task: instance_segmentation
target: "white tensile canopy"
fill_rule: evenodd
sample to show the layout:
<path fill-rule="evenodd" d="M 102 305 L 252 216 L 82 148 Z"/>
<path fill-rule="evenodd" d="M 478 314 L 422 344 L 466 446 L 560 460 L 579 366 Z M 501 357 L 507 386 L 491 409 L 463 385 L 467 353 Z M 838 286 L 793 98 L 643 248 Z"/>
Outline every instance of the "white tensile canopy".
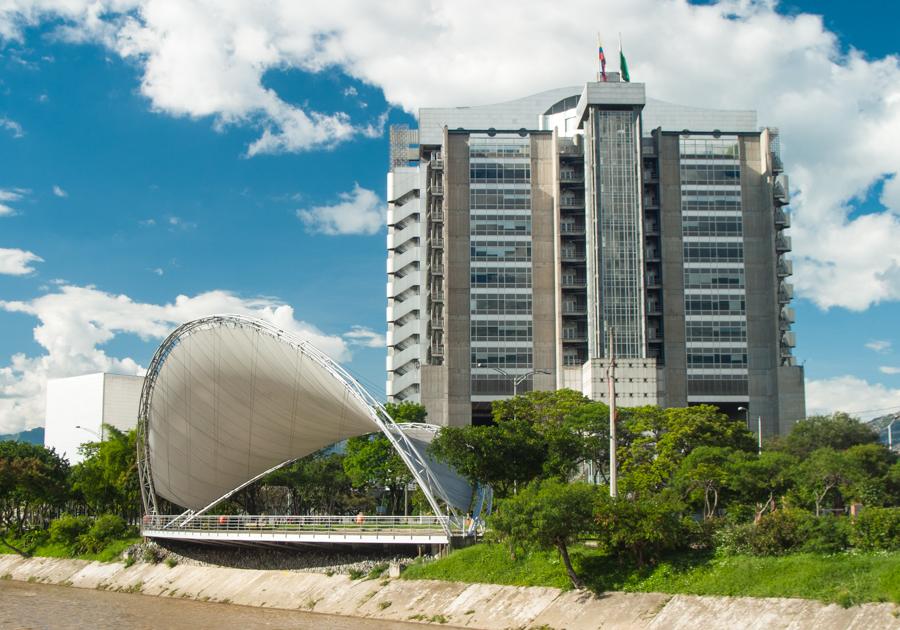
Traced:
<path fill-rule="evenodd" d="M 435 429 L 394 424 L 383 409 L 348 373 L 311 345 L 262 321 L 231 314 L 200 319 L 181 326 L 160 346 L 149 369 L 143 389 L 139 421 L 139 464 L 146 511 L 155 513 L 155 495 L 195 512 L 204 510 L 273 469 L 348 438 L 382 430 L 414 474 L 437 514 L 443 513 L 442 503 L 465 512 L 473 494 L 470 485 L 451 469 L 432 460 L 424 451 Z"/>

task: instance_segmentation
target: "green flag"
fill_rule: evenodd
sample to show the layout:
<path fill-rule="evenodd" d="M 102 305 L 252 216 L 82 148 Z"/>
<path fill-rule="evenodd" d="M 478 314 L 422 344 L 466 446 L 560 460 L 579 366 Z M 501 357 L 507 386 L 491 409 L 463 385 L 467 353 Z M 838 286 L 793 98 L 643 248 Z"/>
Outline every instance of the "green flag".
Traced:
<path fill-rule="evenodd" d="M 627 62 L 623 52 L 620 47 L 620 73 L 622 80 L 626 82 L 630 82 L 630 77 Z"/>

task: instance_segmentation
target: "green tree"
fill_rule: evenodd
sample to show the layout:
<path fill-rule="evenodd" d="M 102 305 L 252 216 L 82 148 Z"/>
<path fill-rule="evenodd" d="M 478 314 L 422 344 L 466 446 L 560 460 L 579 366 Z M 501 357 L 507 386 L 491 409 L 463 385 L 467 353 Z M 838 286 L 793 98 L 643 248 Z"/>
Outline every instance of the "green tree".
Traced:
<path fill-rule="evenodd" d="M 553 549 L 558 551 L 571 581 L 576 588 L 581 588 L 583 584 L 572 564 L 567 547 L 592 527 L 592 509 L 597 486 L 581 483 L 568 483 L 553 479 L 534 481 L 516 495 L 502 502 L 497 511 L 491 518 L 491 525 L 495 533 L 502 539 L 508 541 L 512 549 L 521 546 L 548 550 Z"/>
<path fill-rule="evenodd" d="M 299 515 L 316 514 L 341 514 L 357 506 L 350 479 L 343 467 L 344 455 L 336 453 L 326 453 L 320 451 L 297 461 L 290 465 L 274 472 L 267 476 L 264 481 L 266 485 L 287 487 L 291 497 L 291 513 Z"/>
<path fill-rule="evenodd" d="M 423 405 L 410 401 L 403 401 L 399 403 L 387 403 L 383 406 L 387 412 L 396 423 L 405 423 L 409 422 L 420 423 L 425 422 L 427 417 L 427 411 Z"/>
<path fill-rule="evenodd" d="M 384 492 L 388 500 L 387 508 L 390 514 L 401 514 L 405 487 L 413 480 L 413 476 L 386 436 L 379 433 L 347 439 L 345 453 L 342 465 L 354 488 L 369 492 Z"/>
<path fill-rule="evenodd" d="M 53 450 L 39 445 L 16 441 L 0 441 L 0 541 L 18 553 L 25 553 L 7 541 L 7 535 L 11 530 L 20 533 L 32 528 L 45 528 L 52 513 L 64 505 L 69 495 L 68 479 L 69 473 L 68 462 Z"/>
<path fill-rule="evenodd" d="M 702 513 L 705 520 L 711 519 L 716 515 L 720 502 L 720 494 L 725 489 L 736 485 L 733 474 L 738 459 L 742 460 L 748 457 L 746 453 L 725 447 L 705 446 L 698 446 L 685 457 L 674 476 L 674 484 L 688 503 L 693 506 L 702 504 Z"/>
<path fill-rule="evenodd" d="M 490 426 L 444 427 L 429 446 L 429 453 L 437 459 L 450 465 L 471 482 L 492 485 L 498 498 L 506 496 L 515 488 L 540 476 L 547 456 L 547 446 L 543 437 L 527 420 L 506 420 Z"/>
<path fill-rule="evenodd" d="M 664 552 L 674 550 L 686 544 L 688 537 L 680 512 L 682 506 L 667 493 L 634 499 L 609 497 L 608 493 L 601 492 L 597 495 L 594 515 L 598 538 L 609 551 L 617 555 L 630 555 L 638 567 L 654 561 Z"/>
<path fill-rule="evenodd" d="M 898 462 L 898 456 L 880 443 L 871 443 L 852 446 L 844 452 L 855 472 L 856 480 L 852 489 L 853 498 L 869 506 L 878 506 L 883 507 L 900 504 L 900 485 L 892 477 L 892 469 Z"/>
<path fill-rule="evenodd" d="M 754 439 L 742 420 L 730 418 L 716 407 L 709 405 L 698 405 L 684 408 L 670 408 L 663 410 L 653 407 L 643 407 L 630 410 L 623 419 L 623 439 L 619 451 L 619 457 L 623 488 L 633 493 L 646 494 L 657 492 L 667 485 L 685 457 L 698 446 L 727 447 L 745 451 L 754 451 Z"/>
<path fill-rule="evenodd" d="M 797 465 L 794 471 L 797 486 L 796 491 L 797 496 L 808 505 L 814 505 L 816 516 L 820 516 L 827 499 L 831 499 L 829 504 L 835 507 L 843 507 L 844 494 L 859 477 L 857 468 L 854 463 L 846 454 L 825 446 L 814 451 Z"/>
<path fill-rule="evenodd" d="M 843 451 L 853 446 L 878 442 L 878 434 L 869 426 L 843 412 L 837 412 L 831 415 L 813 416 L 797 422 L 786 436 L 775 438 L 770 441 L 769 447 L 786 452 L 800 459 L 806 458 L 819 448 L 827 447 L 837 451 Z"/>
<path fill-rule="evenodd" d="M 778 451 L 764 451 L 758 456 L 735 457 L 730 464 L 731 472 L 730 476 L 737 501 L 745 505 L 754 507 L 755 520 L 776 507 L 776 498 L 784 496 L 796 484 L 793 473 L 799 460 L 787 453 Z"/>
<path fill-rule="evenodd" d="M 105 437 L 102 441 L 83 444 L 80 450 L 84 457 L 82 462 L 72 468 L 72 489 L 76 496 L 82 500 L 90 513 L 97 515 L 107 513 L 117 514 L 126 520 L 134 520 L 140 512 L 140 490 L 137 472 L 136 453 L 136 430 L 123 431 L 110 425 L 104 425 L 103 432 Z"/>

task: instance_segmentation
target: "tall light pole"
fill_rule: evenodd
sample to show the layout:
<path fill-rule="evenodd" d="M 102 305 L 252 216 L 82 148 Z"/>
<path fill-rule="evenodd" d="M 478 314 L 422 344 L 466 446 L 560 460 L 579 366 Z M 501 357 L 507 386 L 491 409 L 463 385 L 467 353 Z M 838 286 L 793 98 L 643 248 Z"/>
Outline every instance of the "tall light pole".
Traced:
<path fill-rule="evenodd" d="M 607 370 L 607 378 L 609 389 L 609 414 L 610 436 L 609 457 L 610 455 L 610 496 L 616 498 L 618 493 L 617 490 L 617 463 L 616 408 L 615 377 L 615 359 L 614 328 L 610 325 L 608 329 L 609 364 Z"/>
<path fill-rule="evenodd" d="M 85 427 L 81 425 L 75 425 L 74 428 L 82 430 L 90 433 L 98 437 L 101 442 L 103 441 L 103 428 L 101 423 L 101 430 L 99 433 L 91 428 Z"/>
<path fill-rule="evenodd" d="M 761 454 L 762 448 L 762 431 L 761 416 L 757 416 L 758 440 L 758 454 Z M 745 424 L 749 432 L 751 430 L 750 425 L 749 410 L 747 407 L 739 406 L 738 411 L 745 411 Z"/>
<path fill-rule="evenodd" d="M 546 369 L 534 369 L 520 375 L 512 374 L 501 368 L 491 366 L 491 369 L 497 372 L 507 378 L 511 379 L 513 384 L 513 397 L 517 397 L 517 387 L 529 377 L 535 374 L 551 374 L 551 371 Z M 482 364 L 477 364 L 476 367 L 488 367 Z"/>

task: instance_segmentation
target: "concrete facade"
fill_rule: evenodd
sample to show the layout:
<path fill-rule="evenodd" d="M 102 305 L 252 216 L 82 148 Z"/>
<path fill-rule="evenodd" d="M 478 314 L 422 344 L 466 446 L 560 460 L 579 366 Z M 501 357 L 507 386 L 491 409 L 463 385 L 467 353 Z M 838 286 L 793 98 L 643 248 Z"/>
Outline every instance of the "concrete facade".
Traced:
<path fill-rule="evenodd" d="M 71 465 L 80 462 L 82 458 L 78 451 L 81 444 L 100 440 L 104 424 L 126 431 L 136 427 L 143 377 L 135 376 L 97 373 L 74 377 L 48 380 L 45 428 L 45 446 L 54 448 L 60 454 L 66 456 Z"/>
<path fill-rule="evenodd" d="M 412 264 L 407 251 L 417 251 L 420 271 L 440 260 L 440 274 L 426 271 L 417 285 L 418 318 L 431 323 L 419 329 L 417 361 L 393 331 L 410 330 L 405 299 L 388 299 L 388 399 L 421 401 L 436 424 L 464 424 L 486 420 L 490 401 L 533 389 L 576 388 L 594 399 L 606 400 L 610 329 L 616 352 L 618 405 L 656 404 L 666 406 L 713 403 L 734 417 L 761 418 L 764 434 L 780 434 L 805 415 L 802 368 L 794 362 L 789 259 L 787 180 L 780 165 L 777 130 L 757 127 L 756 113 L 684 107 L 646 97 L 644 84 L 624 83 L 612 72 L 608 82 L 557 89 L 498 105 L 420 110 L 417 142 L 392 143 L 393 178 L 418 169 L 421 229 L 417 233 L 402 223 L 389 225 L 389 234 L 410 235 L 407 246 L 389 251 L 389 287 L 397 285 L 398 264 Z M 486 299 L 500 300 L 488 338 L 472 337 L 484 315 L 473 315 Z M 486 265 L 508 279 L 507 284 L 482 284 Z M 516 170 L 525 161 L 516 147 L 529 138 L 528 173 Z M 499 206 L 478 206 L 482 191 Z M 497 153 L 474 150 L 474 145 L 495 146 Z M 504 300 L 516 301 L 513 310 L 504 311 Z"/>

